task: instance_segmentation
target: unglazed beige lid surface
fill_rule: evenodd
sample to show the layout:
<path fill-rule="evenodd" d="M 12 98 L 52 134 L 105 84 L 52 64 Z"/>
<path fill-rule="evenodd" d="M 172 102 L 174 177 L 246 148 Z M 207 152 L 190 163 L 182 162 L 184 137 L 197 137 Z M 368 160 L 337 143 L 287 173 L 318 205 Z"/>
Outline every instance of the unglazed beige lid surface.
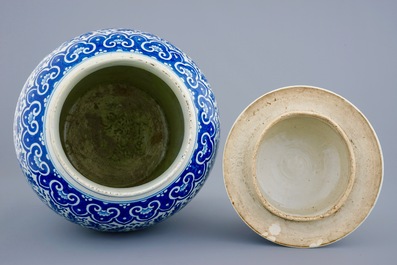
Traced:
<path fill-rule="evenodd" d="M 263 237 L 278 244 L 294 247 L 315 247 L 327 245 L 344 237 L 356 229 L 366 218 L 374 206 L 381 188 L 383 175 L 383 162 L 381 148 L 375 132 L 363 114 L 354 106 L 342 97 L 324 89 L 306 86 L 292 86 L 273 91 L 260 97 L 245 109 L 238 118 L 230 132 L 225 146 L 223 162 L 224 181 L 231 203 L 241 218 L 250 228 Z"/>

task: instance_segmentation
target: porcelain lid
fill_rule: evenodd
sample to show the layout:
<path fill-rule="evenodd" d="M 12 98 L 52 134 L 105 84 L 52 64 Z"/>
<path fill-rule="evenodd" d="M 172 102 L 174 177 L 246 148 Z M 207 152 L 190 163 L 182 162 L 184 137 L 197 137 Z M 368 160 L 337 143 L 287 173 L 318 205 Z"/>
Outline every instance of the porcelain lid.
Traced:
<path fill-rule="evenodd" d="M 225 186 L 233 206 L 244 222 L 259 235 L 278 244 L 295 247 L 317 247 L 332 243 L 344 237 L 356 229 L 367 217 L 375 204 L 381 188 L 383 175 L 383 160 L 380 144 L 372 127 L 366 118 L 354 105 L 335 93 L 320 88 L 305 86 L 292 86 L 273 91 L 258 98 L 241 113 L 230 132 L 224 149 L 223 167 Z"/>

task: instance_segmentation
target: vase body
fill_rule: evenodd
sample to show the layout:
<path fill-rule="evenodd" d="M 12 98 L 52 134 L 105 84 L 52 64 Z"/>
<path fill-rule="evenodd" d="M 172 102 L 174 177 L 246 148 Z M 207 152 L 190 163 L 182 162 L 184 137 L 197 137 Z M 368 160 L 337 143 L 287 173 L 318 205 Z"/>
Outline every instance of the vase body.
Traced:
<path fill-rule="evenodd" d="M 25 83 L 17 104 L 14 123 L 14 140 L 18 161 L 29 183 L 43 202 L 60 215 L 73 222 L 89 228 L 104 231 L 125 231 L 141 229 L 160 222 L 184 207 L 197 193 L 205 182 L 215 158 L 219 137 L 219 125 L 218 112 L 214 96 L 203 74 L 193 61 L 180 50 L 168 42 L 151 34 L 125 29 L 108 29 L 86 33 L 63 44 L 46 57 L 36 68 Z"/>

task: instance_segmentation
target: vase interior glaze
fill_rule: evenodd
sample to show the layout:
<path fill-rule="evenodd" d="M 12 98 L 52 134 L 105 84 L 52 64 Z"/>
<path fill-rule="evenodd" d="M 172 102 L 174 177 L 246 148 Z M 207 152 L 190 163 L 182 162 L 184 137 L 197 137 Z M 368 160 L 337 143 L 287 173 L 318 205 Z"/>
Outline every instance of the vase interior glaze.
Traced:
<path fill-rule="evenodd" d="M 118 188 L 134 187 L 150 182 L 159 176 L 170 166 L 177 156 L 182 144 L 184 129 L 183 113 L 177 98 L 171 88 L 160 78 L 154 74 L 138 67 L 119 65 L 115 65 L 94 71 L 83 78 L 72 88 L 62 107 L 59 125 L 60 138 L 64 152 L 74 168 L 91 181 L 104 186 Z"/>
<path fill-rule="evenodd" d="M 345 136 L 338 126 L 325 118 L 310 114 L 298 113 L 282 117 L 276 121 L 265 131 L 258 144 L 254 168 L 257 187 L 266 207 L 274 213 L 284 218 L 301 221 L 318 219 L 331 214 L 338 210 L 349 193 L 353 182 L 354 168 L 352 161 L 352 154 Z"/>

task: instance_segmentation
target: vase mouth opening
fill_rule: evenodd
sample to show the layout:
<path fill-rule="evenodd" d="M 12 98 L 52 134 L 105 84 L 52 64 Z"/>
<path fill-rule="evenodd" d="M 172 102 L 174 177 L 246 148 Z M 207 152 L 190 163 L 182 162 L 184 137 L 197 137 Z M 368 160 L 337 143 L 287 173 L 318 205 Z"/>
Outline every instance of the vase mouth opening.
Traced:
<path fill-rule="evenodd" d="M 196 129 L 193 104 L 190 98 L 188 89 L 181 80 L 171 69 L 154 59 L 138 54 L 113 53 L 94 57 L 83 62 L 67 73 L 55 89 L 54 94 L 49 103 L 47 114 L 47 139 L 50 143 L 49 153 L 55 162 L 61 164 L 62 175 L 73 184 L 93 195 L 111 197 L 122 199 L 140 198 L 160 190 L 172 182 L 185 168 L 192 154 Z"/>
<path fill-rule="evenodd" d="M 310 221 L 319 220 L 335 213 L 343 206 L 353 186 L 355 175 L 355 166 L 352 145 L 341 128 L 329 118 L 313 113 L 298 112 L 300 113 L 289 113 L 274 120 L 264 131 L 255 148 L 252 169 L 255 189 L 264 207 L 274 214 L 287 220 L 298 221 Z"/>

